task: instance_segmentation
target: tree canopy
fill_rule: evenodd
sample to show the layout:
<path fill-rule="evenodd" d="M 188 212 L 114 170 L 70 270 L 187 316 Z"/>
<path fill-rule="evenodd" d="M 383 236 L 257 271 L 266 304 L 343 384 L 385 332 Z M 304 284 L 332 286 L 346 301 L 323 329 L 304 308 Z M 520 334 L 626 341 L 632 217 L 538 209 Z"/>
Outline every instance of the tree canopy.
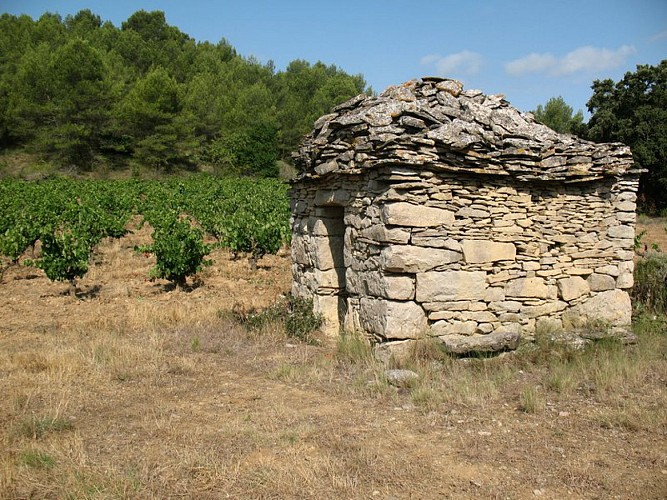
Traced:
<path fill-rule="evenodd" d="M 627 72 L 619 82 L 614 83 L 611 79 L 597 80 L 592 84 L 593 94 L 587 104 L 588 109 L 592 115 L 588 127 L 588 138 L 601 142 L 622 142 L 631 147 L 636 165 L 647 171 L 640 177 L 640 207 L 646 212 L 659 212 L 667 209 L 667 59 L 655 66 L 638 64 L 636 72 Z"/>
<path fill-rule="evenodd" d="M 536 120 L 560 133 L 566 133 L 580 135 L 586 127 L 583 124 L 583 112 L 580 110 L 573 116 L 573 109 L 564 100 L 561 96 L 549 99 L 544 106 L 538 105 L 536 110 L 532 112 Z"/>
<path fill-rule="evenodd" d="M 277 174 L 276 159 L 287 159 L 316 119 L 334 106 L 358 94 L 370 91 L 362 75 L 350 75 L 336 66 L 297 60 L 290 63 L 284 71 L 276 71 L 273 62 L 263 64 L 251 57 L 242 57 L 224 38 L 216 44 L 196 41 L 167 22 L 163 11 L 137 11 L 117 28 L 88 9 L 63 19 L 57 14 L 48 13 L 33 21 L 29 16 L 0 15 L 0 146 L 25 148 L 44 156 L 56 164 L 83 170 L 95 169 L 99 165 L 124 165 L 134 162 L 163 170 L 206 164 L 221 173 L 241 173 L 269 176 Z"/>

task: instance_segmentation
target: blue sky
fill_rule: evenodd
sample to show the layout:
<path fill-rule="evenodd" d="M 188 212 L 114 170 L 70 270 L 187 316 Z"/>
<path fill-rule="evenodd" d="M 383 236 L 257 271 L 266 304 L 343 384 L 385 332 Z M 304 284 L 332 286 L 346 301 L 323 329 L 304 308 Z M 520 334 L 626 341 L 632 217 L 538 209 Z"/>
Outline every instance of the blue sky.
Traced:
<path fill-rule="evenodd" d="M 0 0 L 0 12 L 29 15 L 35 19 L 48 10 L 66 16 L 87 8 L 117 26 L 139 9 L 164 11 L 168 22 L 198 41 L 227 39 L 241 55 L 257 57 L 262 63 L 272 59 L 279 71 L 295 58 L 334 64 L 351 74 L 361 73 L 376 91 L 420 76 L 435 75 L 456 78 L 464 82 L 466 88 L 476 88 L 490 94 L 503 94 L 517 108 L 527 112 L 552 97 L 561 96 L 574 110 L 583 109 L 592 92 L 590 87 L 594 79 L 612 78 L 615 82 L 639 64 L 657 64 L 667 57 L 667 0 L 468 0 L 464 1 L 434 0 L 400 1 L 396 0 L 332 0 L 328 2 L 313 0 L 236 0 L 232 1 L 76 0 Z"/>

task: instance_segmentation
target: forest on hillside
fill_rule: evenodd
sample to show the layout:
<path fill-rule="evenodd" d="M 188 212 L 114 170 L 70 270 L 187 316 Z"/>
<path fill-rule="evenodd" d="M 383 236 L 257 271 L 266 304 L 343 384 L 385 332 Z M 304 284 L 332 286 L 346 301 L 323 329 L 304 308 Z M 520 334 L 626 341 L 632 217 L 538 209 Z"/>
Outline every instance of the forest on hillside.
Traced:
<path fill-rule="evenodd" d="M 120 169 L 135 164 L 166 172 L 208 165 L 218 174 L 277 175 L 277 160 L 286 159 L 316 119 L 337 104 L 363 92 L 371 92 L 362 75 L 350 75 L 334 65 L 294 60 L 282 71 L 277 71 L 272 62 L 262 63 L 252 57 L 242 57 L 224 38 L 217 43 L 199 42 L 167 23 L 163 11 L 137 11 L 118 27 L 85 9 L 70 17 L 47 13 L 39 17 L 0 15 L 0 148 L 21 148 L 62 167 L 89 172 L 101 167 Z"/>

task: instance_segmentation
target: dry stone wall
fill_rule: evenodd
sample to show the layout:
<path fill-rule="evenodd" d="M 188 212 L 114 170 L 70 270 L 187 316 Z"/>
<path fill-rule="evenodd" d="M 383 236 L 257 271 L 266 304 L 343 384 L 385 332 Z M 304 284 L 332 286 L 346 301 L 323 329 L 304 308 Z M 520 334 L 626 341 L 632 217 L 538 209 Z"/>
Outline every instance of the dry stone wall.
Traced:
<path fill-rule="evenodd" d="M 323 313 L 333 333 L 341 327 L 366 331 L 379 341 L 396 343 L 426 335 L 439 338 L 448 350 L 455 353 L 515 348 L 522 338 L 530 338 L 541 322 L 557 327 L 588 319 L 603 320 L 617 326 L 629 325 L 631 309 L 627 290 L 632 287 L 634 229 L 637 180 L 627 148 L 621 145 L 596 145 L 556 134 L 509 107 L 502 99 L 462 90 L 458 81 L 427 79 L 392 88 L 378 98 L 358 97 L 320 120 L 296 158 L 304 172 L 293 184 L 293 294 L 313 298 L 316 311 Z"/>

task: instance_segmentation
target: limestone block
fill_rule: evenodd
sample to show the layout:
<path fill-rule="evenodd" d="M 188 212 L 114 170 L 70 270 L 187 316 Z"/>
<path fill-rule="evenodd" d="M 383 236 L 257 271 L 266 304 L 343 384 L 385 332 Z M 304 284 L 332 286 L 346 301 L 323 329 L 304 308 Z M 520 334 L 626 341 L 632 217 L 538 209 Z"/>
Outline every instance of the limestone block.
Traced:
<path fill-rule="evenodd" d="M 485 240 L 464 240 L 461 242 L 464 258 L 466 263 L 490 263 L 500 261 L 509 260 L 514 261 L 516 258 L 516 248 L 514 244 L 510 243 L 503 243 Z"/>
<path fill-rule="evenodd" d="M 612 276 L 605 274 L 593 273 L 588 277 L 587 281 L 592 291 L 600 291 L 611 290 L 616 287 L 616 280 Z"/>
<path fill-rule="evenodd" d="M 338 206 L 345 205 L 349 201 L 350 197 L 350 193 L 346 190 L 339 189 L 337 190 L 318 190 L 315 195 L 315 205 L 333 205 Z"/>
<path fill-rule="evenodd" d="M 505 300 L 505 296 L 504 287 L 491 287 L 487 288 L 484 298 L 484 301 L 489 302 L 496 302 Z"/>
<path fill-rule="evenodd" d="M 620 272 L 622 273 L 626 272 L 633 273 L 634 269 L 634 261 L 630 260 L 622 262 L 620 262 L 618 267 Z"/>
<path fill-rule="evenodd" d="M 490 217 L 490 213 L 484 210 L 477 209 L 468 207 L 462 207 L 457 211 L 455 215 L 462 218 L 486 218 Z"/>
<path fill-rule="evenodd" d="M 497 319 L 496 315 L 487 310 L 482 311 L 478 311 L 466 312 L 461 315 L 464 320 L 473 321 L 479 323 L 490 323 L 498 320 Z"/>
<path fill-rule="evenodd" d="M 345 233 L 345 227 L 342 219 L 310 217 L 308 221 L 309 233 L 315 236 L 343 236 Z"/>
<path fill-rule="evenodd" d="M 362 229 L 360 232 L 361 237 L 376 241 L 380 243 L 390 243 L 407 244 L 410 238 L 410 232 L 400 228 L 394 228 L 390 229 L 382 224 L 375 224 L 367 228 Z"/>
<path fill-rule="evenodd" d="M 477 321 L 437 321 L 430 326 L 430 335 L 439 337 L 443 335 L 473 335 L 477 329 Z"/>
<path fill-rule="evenodd" d="M 292 239 L 291 248 L 291 253 L 292 261 L 306 266 L 311 266 L 312 264 L 309 254 L 306 247 L 306 240 L 302 237 L 296 237 Z"/>
<path fill-rule="evenodd" d="M 506 349 L 517 349 L 520 338 L 520 333 L 513 331 L 500 331 L 496 330 L 491 333 L 467 336 L 457 335 L 444 335 L 439 337 L 446 351 L 455 354 L 464 354 L 470 352 L 494 352 Z"/>
<path fill-rule="evenodd" d="M 491 302 L 489 305 L 489 309 L 493 311 L 518 312 L 522 306 L 521 302 L 515 301 L 499 301 L 497 302 Z"/>
<path fill-rule="evenodd" d="M 387 276 L 378 271 L 356 272 L 349 270 L 347 272 L 347 288 L 348 292 L 362 296 L 366 295 L 397 300 L 410 300 L 414 298 L 415 290 L 415 284 L 414 279 L 408 276 Z"/>
<path fill-rule="evenodd" d="M 616 289 L 599 293 L 593 297 L 571 309 L 571 314 L 576 317 L 583 318 L 590 320 L 602 320 L 608 322 L 614 326 L 624 326 L 630 324 L 632 311 L 630 298 L 627 292 Z"/>
<path fill-rule="evenodd" d="M 385 224 L 412 227 L 435 227 L 444 225 L 449 227 L 454 221 L 454 213 L 450 211 L 438 208 L 412 204 L 405 202 L 387 203 L 382 209 L 382 219 Z"/>
<path fill-rule="evenodd" d="M 570 301 L 590 292 L 589 284 L 584 279 L 579 276 L 573 276 L 571 277 L 565 278 L 558 280 L 558 288 L 560 297 L 565 301 Z"/>
<path fill-rule="evenodd" d="M 342 306 L 340 297 L 333 295 L 331 296 L 315 295 L 313 297 L 313 312 L 316 314 L 321 314 L 324 320 L 321 329 L 324 334 L 328 336 L 335 336 L 339 333 L 340 327 L 340 309 Z"/>
<path fill-rule="evenodd" d="M 345 268 L 333 268 L 328 270 L 324 270 L 315 269 L 314 276 L 317 287 L 318 290 L 327 289 L 336 289 L 343 288 L 345 283 Z"/>
<path fill-rule="evenodd" d="M 605 274 L 616 277 L 620 275 L 620 271 L 618 266 L 612 265 L 606 265 L 595 269 L 595 273 Z"/>
<path fill-rule="evenodd" d="M 616 218 L 621 222 L 634 224 L 635 223 L 637 218 L 636 213 L 637 212 L 620 212 L 616 214 Z"/>
<path fill-rule="evenodd" d="M 435 230 L 431 230 L 426 233 L 420 232 L 413 232 L 412 235 L 411 243 L 415 245 L 420 246 L 448 249 L 457 252 L 462 253 L 462 248 L 459 242 L 451 238 L 443 238 L 441 232 Z"/>
<path fill-rule="evenodd" d="M 373 350 L 374 357 L 379 361 L 386 365 L 390 363 L 393 360 L 398 362 L 409 359 L 414 351 L 416 340 L 402 340 L 400 341 L 385 342 L 374 345 Z"/>
<path fill-rule="evenodd" d="M 548 288 L 543 278 L 534 277 L 532 278 L 521 278 L 510 281 L 505 284 L 505 291 L 506 297 L 524 297 L 547 298 L 548 294 Z"/>
<path fill-rule="evenodd" d="M 520 308 L 520 314 L 527 318 L 536 318 L 553 314 L 562 311 L 567 308 L 568 304 L 562 301 L 550 301 L 545 304 L 533 306 L 529 305 L 525 305 Z"/>
<path fill-rule="evenodd" d="M 615 203 L 614 204 L 614 208 L 619 211 L 624 212 L 635 212 L 636 208 L 636 204 L 630 201 L 620 201 Z"/>
<path fill-rule="evenodd" d="M 607 234 L 609 237 L 623 239 L 634 239 L 635 235 L 634 227 L 627 225 L 620 225 L 616 226 L 612 226 L 607 230 Z"/>
<path fill-rule="evenodd" d="M 383 248 L 381 255 L 381 261 L 384 270 L 395 272 L 399 272 L 414 273 L 427 271 L 439 266 L 459 261 L 462 257 L 460 253 L 449 250 L 408 245 L 393 245 Z"/>
<path fill-rule="evenodd" d="M 418 338 L 420 334 L 427 329 L 427 318 L 423 309 L 417 304 L 413 302 L 402 302 L 368 298 L 362 298 L 360 302 L 360 320 L 363 330 L 388 339 L 411 339 Z"/>
<path fill-rule="evenodd" d="M 344 237 L 340 236 L 333 236 L 328 238 L 317 237 L 311 239 L 311 249 L 313 257 L 313 265 L 321 270 L 327 270 L 336 267 L 344 267 L 343 252 L 339 251 L 343 246 Z"/>
<path fill-rule="evenodd" d="M 634 278 L 632 273 L 623 273 L 617 278 L 616 283 L 616 287 L 624 289 L 632 288 L 634 284 Z"/>
<path fill-rule="evenodd" d="M 431 302 L 461 300 L 475 300 L 484 298 L 486 290 L 486 273 L 482 271 L 431 271 L 417 274 L 417 281 L 416 298 L 418 302 Z"/>

